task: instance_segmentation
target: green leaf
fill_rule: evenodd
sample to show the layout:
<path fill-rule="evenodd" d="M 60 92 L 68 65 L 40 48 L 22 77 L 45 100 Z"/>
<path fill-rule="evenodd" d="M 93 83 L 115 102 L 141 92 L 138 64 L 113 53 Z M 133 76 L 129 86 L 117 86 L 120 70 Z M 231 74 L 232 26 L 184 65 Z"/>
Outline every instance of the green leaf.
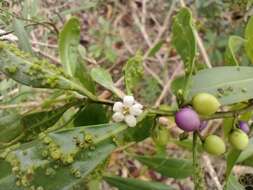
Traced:
<path fill-rule="evenodd" d="M 179 76 L 174 79 L 171 84 L 171 90 L 174 95 L 177 95 L 178 90 L 180 89 L 182 90 L 184 88 L 185 84 L 185 79 L 186 81 L 184 74 L 183 76 Z"/>
<path fill-rule="evenodd" d="M 156 182 L 145 181 L 131 178 L 124 178 L 116 176 L 107 176 L 103 178 L 111 185 L 116 187 L 120 190 L 171 190 L 175 188 L 173 188 L 164 184 Z"/>
<path fill-rule="evenodd" d="M 231 149 L 228 154 L 227 156 L 226 165 L 226 170 L 225 175 L 226 173 L 226 177 L 227 181 L 228 179 L 231 174 L 233 168 L 237 161 L 237 160 L 239 157 L 241 153 L 241 151 L 239 151 L 241 150 Z"/>
<path fill-rule="evenodd" d="M 122 94 L 120 90 L 116 88 L 114 84 L 111 76 L 109 72 L 104 69 L 100 67 L 96 67 L 98 68 L 93 68 L 91 71 L 91 77 L 92 77 L 94 81 L 106 88 L 110 90 L 120 97 L 122 97 Z"/>
<path fill-rule="evenodd" d="M 66 73 L 78 79 L 84 87 L 88 89 L 90 92 L 95 93 L 95 86 L 93 81 L 92 81 L 88 71 L 87 70 L 86 66 L 80 54 L 83 52 L 82 46 L 79 45 L 80 39 L 80 23 L 78 19 L 74 17 L 71 17 L 65 24 L 63 28 L 60 33 L 58 41 L 60 58 Z"/>
<path fill-rule="evenodd" d="M 141 141 L 152 135 L 151 134 L 152 130 L 151 130 L 155 123 L 155 118 L 152 116 L 147 116 L 134 127 L 132 128 L 128 128 L 126 133 L 124 131 L 123 138 L 125 142 L 134 141 L 136 142 Z"/>
<path fill-rule="evenodd" d="M 234 149 L 230 150 L 230 151 L 227 156 L 226 176 L 226 183 L 230 183 L 231 178 L 233 178 L 232 174 L 232 170 L 235 164 L 238 163 L 242 163 L 242 162 L 247 160 L 248 159 L 252 156 L 253 156 L 253 150 L 252 152 L 253 146 L 253 138 L 251 138 L 249 142 L 249 144 L 246 149 L 242 151 Z"/>
<path fill-rule="evenodd" d="M 131 94 L 138 83 L 142 78 L 144 70 L 142 65 L 143 59 L 143 57 L 139 54 L 141 53 L 137 53 L 136 55 L 128 60 L 126 64 L 123 68 L 124 74 L 125 83 L 128 94 Z"/>
<path fill-rule="evenodd" d="M 188 177 L 192 175 L 193 171 L 192 161 L 188 160 L 180 159 L 169 158 L 163 157 L 158 157 L 140 156 L 136 156 L 135 158 L 152 169 L 162 174 L 163 176 L 170 177 L 178 179 L 182 179 Z"/>
<path fill-rule="evenodd" d="M 187 8 L 182 8 L 177 14 L 174 18 L 172 28 L 172 43 L 183 60 L 186 68 L 190 70 L 191 70 L 195 58 L 197 46 L 196 48 L 196 42 L 194 34 L 194 30 L 193 26 L 192 15 L 189 9 Z"/>
<path fill-rule="evenodd" d="M 84 48 L 81 46 L 79 46 L 79 51 L 78 62 L 76 66 L 75 78 L 77 78 L 85 88 L 87 88 L 91 93 L 95 94 L 95 84 L 91 77 L 89 72 L 86 66 L 86 63 L 84 62 L 81 54 Z"/>
<path fill-rule="evenodd" d="M 0 71 L 1 71 L 8 76 L 13 79 L 20 83 L 25 85 L 30 86 L 37 88 L 57 88 L 67 90 L 74 90 L 80 93 L 85 95 L 94 100 L 97 98 L 92 94 L 85 88 L 83 87 L 77 82 L 72 79 L 66 74 L 64 73 L 62 69 L 54 65 L 49 63 L 48 61 L 39 59 L 21 51 L 13 45 L 4 42 L 0 42 Z"/>
<path fill-rule="evenodd" d="M 193 77 L 192 86 L 188 100 L 190 101 L 192 97 L 198 93 L 206 92 L 212 94 L 217 97 L 222 105 L 226 105 L 246 101 L 253 97 L 253 84 L 252 86 L 253 78 L 253 67 L 248 67 L 240 66 L 242 67 L 230 66 L 225 66 L 223 67 L 218 67 L 210 69 L 201 70 Z"/>
<path fill-rule="evenodd" d="M 76 71 L 76 67 L 78 59 L 78 49 L 80 38 L 80 23 L 78 19 L 74 17 L 71 17 L 65 24 L 59 36 L 59 43 L 58 41 L 59 47 L 59 52 L 61 61 L 64 67 L 65 72 L 71 76 L 74 76 Z"/>
<path fill-rule="evenodd" d="M 253 138 L 250 138 L 249 140 L 249 144 L 246 148 L 246 149 L 243 150 L 240 155 L 238 159 L 237 158 L 237 163 L 240 163 L 246 160 L 252 156 L 253 156 Z"/>
<path fill-rule="evenodd" d="M 226 185 L 225 186 L 224 190 L 244 190 L 245 188 L 239 183 L 237 179 L 234 175 L 230 175 L 230 176 Z"/>
<path fill-rule="evenodd" d="M 18 114 L 14 113 L 2 113 L 0 119 L 0 148 L 11 142 L 11 141 L 15 139 L 23 133 L 23 128 L 21 122 L 20 116 Z"/>
<path fill-rule="evenodd" d="M 91 104 L 87 104 L 78 114 L 78 115 L 74 121 L 75 126 L 80 126 L 93 125 L 107 123 L 109 120 L 107 113 L 107 108 L 100 104 L 92 103 Z"/>
<path fill-rule="evenodd" d="M 14 33 L 18 38 L 18 44 L 21 49 L 26 52 L 32 53 L 32 47 L 30 43 L 28 35 L 24 27 L 24 25 L 23 21 L 19 20 L 15 18 L 13 21 L 13 25 Z"/>
<path fill-rule="evenodd" d="M 22 145 L 15 150 L 9 152 L 6 157 L 3 153 L 2 156 L 11 164 L 12 168 L 17 167 L 17 173 L 14 175 L 20 175 L 21 183 L 21 187 L 34 185 L 36 187 L 40 186 L 47 190 L 64 189 L 72 189 L 77 186 L 95 169 L 104 162 L 107 157 L 116 147 L 116 146 L 112 139 L 119 133 L 126 130 L 127 126 L 120 124 L 105 124 L 101 125 L 89 126 L 71 128 L 49 133 L 45 135 L 41 135 L 40 139 Z M 0 180 L 0 188 L 2 186 L 1 182 L 4 182 L 6 186 L 6 190 L 13 190 L 13 180 L 3 181 Z M 9 178 L 12 179 L 13 174 L 9 173 Z M 27 173 L 32 170 L 31 174 Z"/>
<path fill-rule="evenodd" d="M 23 126 L 25 130 L 26 135 L 25 139 L 27 140 L 29 139 L 30 140 L 38 135 L 39 133 L 44 131 L 55 124 L 61 117 L 64 113 L 69 107 L 67 104 L 66 106 L 65 106 L 55 109 L 47 111 L 37 112 L 27 114 L 22 117 L 21 121 Z"/>
<path fill-rule="evenodd" d="M 15 177 L 12 175 L 11 174 L 12 170 L 10 169 L 12 169 L 9 163 L 5 161 L 1 160 L 0 161 L 0 172 L 1 170 L 0 177 L 0 184 L 1 184 L 0 188 L 3 190 L 9 190 L 7 189 L 12 190 L 22 190 L 21 188 L 17 187 L 15 183 L 16 181 L 15 182 Z"/>
<path fill-rule="evenodd" d="M 246 40 L 244 46 L 245 46 L 245 50 L 247 55 L 253 64 L 253 35 L 252 37 L 253 29 L 253 17 L 251 17 L 248 22 L 245 30 L 245 38 Z"/>
<path fill-rule="evenodd" d="M 226 57 L 226 62 L 231 65 L 234 65 L 239 66 L 239 64 L 235 54 L 240 48 L 244 43 L 245 40 L 242 38 L 238 36 L 230 36 L 228 41 L 228 45 L 226 50 L 225 59 Z"/>
<path fill-rule="evenodd" d="M 194 34 L 194 30 L 191 11 L 187 8 L 182 8 L 177 14 L 174 18 L 172 26 L 172 43 L 175 48 L 177 52 L 181 57 L 184 63 L 185 69 L 185 82 L 183 90 L 183 100 L 184 102 L 188 95 L 189 94 L 190 82 L 195 64 L 195 58 L 197 49 L 195 36 Z"/>
<path fill-rule="evenodd" d="M 152 57 L 155 56 L 156 53 L 160 50 L 164 43 L 164 41 L 160 41 L 158 42 L 150 49 L 148 53 L 148 57 Z"/>

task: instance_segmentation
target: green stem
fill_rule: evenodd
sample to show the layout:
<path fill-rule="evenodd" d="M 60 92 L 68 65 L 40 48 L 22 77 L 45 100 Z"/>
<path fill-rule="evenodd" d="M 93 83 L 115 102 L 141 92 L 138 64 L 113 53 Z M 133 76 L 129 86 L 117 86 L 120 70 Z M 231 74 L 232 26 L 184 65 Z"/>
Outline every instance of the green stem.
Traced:
<path fill-rule="evenodd" d="M 223 118 L 229 118 L 237 116 L 235 115 L 240 115 L 252 110 L 253 110 L 253 103 L 251 103 L 246 106 L 246 107 L 236 110 L 224 112 L 218 112 L 210 116 L 201 116 L 201 119 L 208 120 Z M 151 108 L 149 111 L 150 114 L 156 114 L 158 116 L 174 116 L 176 112 L 177 111 L 171 111 L 155 109 Z"/>
<path fill-rule="evenodd" d="M 194 186 L 195 184 L 194 190 L 205 190 L 205 185 L 202 171 L 201 166 L 199 162 L 198 148 L 197 143 L 198 139 L 198 135 L 197 132 L 194 132 L 193 135 L 193 155 L 192 153 L 193 159 L 193 176 Z"/>

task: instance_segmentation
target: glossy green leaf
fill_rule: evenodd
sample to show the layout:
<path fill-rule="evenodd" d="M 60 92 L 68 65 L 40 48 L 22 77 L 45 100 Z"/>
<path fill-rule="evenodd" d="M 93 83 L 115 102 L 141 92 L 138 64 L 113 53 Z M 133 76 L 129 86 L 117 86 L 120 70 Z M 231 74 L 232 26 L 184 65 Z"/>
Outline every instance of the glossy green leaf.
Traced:
<path fill-rule="evenodd" d="M 78 92 L 87 96 L 92 99 L 96 99 L 96 97 L 92 94 L 84 87 L 83 87 L 77 82 L 72 79 L 62 71 L 62 69 L 54 65 L 49 63 L 48 61 L 39 59 L 21 51 L 13 45 L 1 41 L 0 46 L 0 71 L 1 71 L 8 76 L 13 79 L 20 83 L 25 85 L 30 86 L 37 88 L 57 88 L 67 90 L 74 90 Z"/>
<path fill-rule="evenodd" d="M 193 77 L 192 86 L 188 100 L 191 100 L 192 97 L 198 93 L 207 92 L 212 94 L 217 97 L 222 105 L 224 105 L 236 103 L 249 100 L 253 97 L 253 84 L 252 86 L 253 78 L 253 67 L 249 67 L 243 66 L 239 67 L 233 66 L 226 66 L 222 67 L 218 67 L 210 69 L 201 70 Z"/>
<path fill-rule="evenodd" d="M 138 52 L 136 55 L 128 60 L 126 64 L 123 68 L 124 74 L 125 83 L 128 94 L 131 94 L 142 78 L 144 71 L 142 64 L 143 60 L 143 58 Z"/>
<path fill-rule="evenodd" d="M 62 64 L 63 64 L 65 72 L 71 76 L 74 76 L 76 71 L 76 67 L 78 59 L 78 49 L 80 38 L 80 23 L 78 19 L 74 17 L 71 17 L 65 24 L 59 35 L 59 43 L 58 41 L 59 47 L 59 52 Z"/>
<path fill-rule="evenodd" d="M 188 160 L 179 159 L 162 157 L 155 157 L 143 156 L 136 156 L 135 158 L 152 169 L 160 173 L 164 176 L 178 179 L 182 179 L 191 176 L 193 172 L 193 168 L 192 161 Z"/>
<path fill-rule="evenodd" d="M 171 190 L 175 188 L 173 188 L 164 184 L 156 182 L 145 181 L 131 178 L 124 178 L 116 176 L 107 176 L 103 179 L 111 185 L 116 187 L 120 190 Z"/>
<path fill-rule="evenodd" d="M 196 52 L 196 42 L 194 34 L 193 24 L 191 11 L 187 8 L 182 8 L 177 14 L 174 18 L 172 28 L 172 43 L 183 60 L 186 68 L 190 70 L 193 64 L 195 58 Z"/>
<path fill-rule="evenodd" d="M 109 72 L 104 69 L 100 67 L 96 67 L 98 68 L 93 68 L 91 71 L 91 76 L 93 79 L 93 80 L 107 89 L 111 90 L 113 92 L 120 97 L 122 96 L 122 94 L 119 90 L 119 89 L 116 88 L 114 84 L 111 76 Z"/>
<path fill-rule="evenodd" d="M 24 25 L 23 21 L 16 19 L 13 20 L 13 25 L 14 33 L 18 38 L 18 44 L 21 49 L 26 52 L 32 53 L 32 47 L 29 40 L 29 37 L 24 27 Z"/>
<path fill-rule="evenodd" d="M 99 124 L 108 123 L 109 119 L 107 113 L 107 108 L 101 104 L 91 103 L 92 104 L 87 104 L 86 106 L 82 108 L 81 112 L 79 112 L 77 117 L 75 118 L 74 122 L 75 126 L 79 126 L 94 125 Z"/>
<path fill-rule="evenodd" d="M 245 40 L 242 38 L 238 36 L 230 36 L 228 41 L 228 45 L 226 50 L 225 59 L 226 57 L 226 62 L 231 65 L 235 65 L 239 66 L 239 63 L 236 57 L 236 54 L 240 48 L 244 43 Z"/>
<path fill-rule="evenodd" d="M 253 64 L 253 35 L 252 37 L 253 29 L 253 17 L 250 17 L 250 18 L 247 24 L 245 31 L 245 37 L 246 41 L 245 42 L 245 50 L 247 55 Z"/>

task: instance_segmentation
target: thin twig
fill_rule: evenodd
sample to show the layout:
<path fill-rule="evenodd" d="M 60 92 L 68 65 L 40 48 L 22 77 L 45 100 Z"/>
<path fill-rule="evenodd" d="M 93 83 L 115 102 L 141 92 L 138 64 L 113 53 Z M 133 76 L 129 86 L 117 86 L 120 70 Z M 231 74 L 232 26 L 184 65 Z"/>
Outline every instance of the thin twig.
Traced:
<path fill-rule="evenodd" d="M 207 168 L 208 173 L 209 173 L 212 178 L 214 183 L 215 183 L 216 187 L 218 190 L 222 190 L 222 186 L 219 180 L 215 170 L 214 169 L 210 160 L 208 156 L 204 155 L 203 158 L 205 165 Z"/>
<path fill-rule="evenodd" d="M 182 64 L 180 63 L 179 63 L 173 73 L 170 78 L 167 82 L 163 89 L 163 90 L 158 98 L 155 103 L 155 107 L 158 107 L 161 103 L 164 98 L 167 94 L 171 85 L 172 80 L 173 80 L 182 68 Z"/>

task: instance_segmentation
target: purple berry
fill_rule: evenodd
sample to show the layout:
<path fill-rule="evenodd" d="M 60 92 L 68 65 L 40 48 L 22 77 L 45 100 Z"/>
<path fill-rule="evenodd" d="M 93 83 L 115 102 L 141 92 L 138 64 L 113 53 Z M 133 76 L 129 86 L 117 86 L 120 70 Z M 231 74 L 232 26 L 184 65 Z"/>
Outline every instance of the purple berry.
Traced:
<path fill-rule="evenodd" d="M 175 116 L 175 121 L 178 127 L 185 131 L 189 132 L 198 130 L 200 125 L 200 120 L 198 115 L 193 109 L 186 107 L 188 108 L 183 108 L 178 111 Z"/>
<path fill-rule="evenodd" d="M 248 123 L 243 121 L 239 121 L 239 127 L 243 132 L 248 133 L 249 133 L 250 129 Z"/>

